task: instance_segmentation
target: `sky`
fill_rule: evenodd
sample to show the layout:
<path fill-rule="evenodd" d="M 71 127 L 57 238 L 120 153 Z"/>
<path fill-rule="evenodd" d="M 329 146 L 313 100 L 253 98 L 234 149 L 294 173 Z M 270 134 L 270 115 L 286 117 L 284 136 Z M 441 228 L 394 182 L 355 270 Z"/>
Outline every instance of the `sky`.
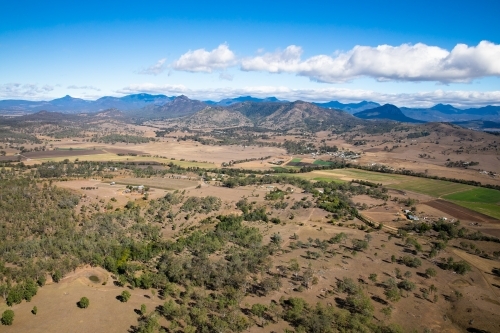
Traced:
<path fill-rule="evenodd" d="M 438 103 L 451 104 L 458 107 L 500 105 L 500 0 L 452 1 L 355 1 L 229 1 L 84 1 L 4 1 L 0 15 L 0 99 L 49 100 L 67 95 L 92 100 L 105 96 L 121 96 L 137 93 L 164 94 L 169 96 L 184 95 L 194 99 L 213 100 L 250 95 L 257 97 L 273 96 L 287 100 L 359 102 L 365 100 L 404 106 L 431 106 Z"/>

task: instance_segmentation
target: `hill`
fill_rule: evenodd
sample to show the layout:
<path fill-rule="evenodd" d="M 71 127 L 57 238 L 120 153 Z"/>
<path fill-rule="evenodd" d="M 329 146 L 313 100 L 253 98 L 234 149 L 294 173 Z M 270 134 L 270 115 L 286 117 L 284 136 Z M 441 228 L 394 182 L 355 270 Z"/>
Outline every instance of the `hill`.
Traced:
<path fill-rule="evenodd" d="M 336 109 L 348 112 L 348 113 L 352 114 L 366 110 L 375 108 L 381 106 L 378 103 L 369 101 L 364 101 L 357 103 L 350 103 L 344 104 L 340 102 L 336 101 L 329 101 L 331 102 L 321 103 L 313 103 L 319 106 L 325 108 L 332 109 Z"/>
<path fill-rule="evenodd" d="M 475 120 L 500 121 L 500 106 L 493 106 L 489 105 L 484 107 L 476 108 L 459 109 L 447 104 L 438 104 L 430 108 L 410 108 L 402 107 L 401 110 L 407 117 L 425 121 L 454 122 L 463 122 Z"/>
<path fill-rule="evenodd" d="M 14 112 L 29 113 L 33 113 L 41 111 L 46 111 L 68 113 L 97 112 L 109 109 L 118 109 L 122 111 L 127 111 L 138 110 L 149 105 L 154 105 L 163 104 L 173 99 L 164 95 L 142 94 L 129 95 L 122 97 L 116 97 L 106 96 L 93 101 L 74 98 L 68 95 L 61 98 L 48 101 L 5 100 L 0 101 L 0 113 L 8 114 Z"/>
<path fill-rule="evenodd" d="M 385 105 L 375 108 L 356 113 L 354 115 L 355 117 L 363 119 L 372 119 L 387 120 L 391 120 L 400 122 L 415 123 L 422 123 L 423 121 L 407 117 L 403 113 L 399 108 L 391 104 L 385 104 Z"/>
<path fill-rule="evenodd" d="M 211 105 L 224 106 L 228 106 L 239 103 L 246 102 L 255 102 L 259 103 L 264 102 L 285 102 L 279 100 L 275 97 L 268 97 L 261 99 L 262 98 L 257 98 L 250 96 L 240 96 L 240 97 L 229 99 L 224 99 L 218 102 L 210 101 L 205 101 L 205 103 Z"/>
<path fill-rule="evenodd" d="M 188 116 L 202 110 L 207 107 L 206 103 L 196 100 L 190 100 L 186 95 L 181 95 L 172 99 L 161 105 L 150 105 L 146 107 L 135 113 L 137 116 L 145 118 L 174 118 Z"/>
<path fill-rule="evenodd" d="M 202 110 L 184 119 L 181 123 L 183 125 L 190 128 L 225 128 L 232 127 L 253 126 L 252 121 L 237 111 L 232 111 L 221 107 L 213 106 L 208 106 Z"/>
<path fill-rule="evenodd" d="M 340 128 L 355 126 L 362 123 L 352 116 L 345 112 L 337 110 L 331 110 L 319 107 L 311 103 L 300 101 L 289 103 L 284 103 L 277 106 L 276 110 L 257 122 L 259 126 L 266 128 L 284 130 L 295 128 L 302 128 L 306 127 L 318 130 L 331 127 Z"/>

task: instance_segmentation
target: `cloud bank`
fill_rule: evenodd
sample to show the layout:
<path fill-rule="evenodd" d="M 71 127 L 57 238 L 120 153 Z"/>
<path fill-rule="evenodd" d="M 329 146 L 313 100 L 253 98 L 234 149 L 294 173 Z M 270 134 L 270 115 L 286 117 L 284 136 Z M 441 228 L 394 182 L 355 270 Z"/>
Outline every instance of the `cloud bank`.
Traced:
<path fill-rule="evenodd" d="M 46 94 L 54 90 L 54 86 L 46 85 L 40 86 L 37 84 L 32 84 L 10 83 L 0 84 L 0 97 L 12 99 L 17 98 L 31 98 Z"/>
<path fill-rule="evenodd" d="M 300 100 L 315 102 L 324 102 L 334 100 L 345 102 L 358 102 L 364 100 L 374 101 L 383 104 L 388 103 L 400 106 L 417 107 L 429 107 L 439 103 L 452 104 L 457 107 L 473 107 L 491 104 L 500 106 L 500 91 L 490 91 L 486 92 L 474 91 L 448 91 L 440 90 L 412 93 L 382 93 L 370 90 L 337 88 L 331 87 L 320 89 L 293 89 L 282 86 L 258 86 L 239 88 L 227 87 L 221 88 L 192 89 L 182 85 L 159 85 L 151 83 L 146 83 L 126 86 L 115 93 L 130 94 L 143 92 L 155 94 L 177 95 L 184 94 L 193 99 L 212 100 L 249 95 L 262 98 L 274 96 L 280 99 L 293 101 Z"/>
<path fill-rule="evenodd" d="M 181 56 L 178 60 L 173 63 L 172 66 L 175 70 L 191 72 L 201 72 L 210 73 L 216 70 L 222 70 L 236 64 L 236 55 L 230 50 L 228 45 L 222 44 L 212 51 L 207 51 L 204 49 L 198 49 L 194 51 L 189 51 Z"/>
<path fill-rule="evenodd" d="M 398 46 L 380 45 L 375 47 L 358 45 L 349 51 L 341 52 L 337 51 L 334 55 L 316 55 L 302 60 L 303 48 L 296 45 L 290 45 L 283 50 L 279 50 L 252 57 L 237 58 L 227 45 L 223 44 L 211 51 L 201 49 L 187 52 L 172 64 L 173 68 L 181 71 L 210 73 L 215 70 L 222 69 L 239 64 L 241 70 L 274 73 L 289 73 L 306 77 L 314 81 L 328 83 L 340 83 L 363 77 L 370 77 L 380 81 L 431 81 L 443 83 L 459 83 L 470 82 L 475 79 L 490 76 L 500 76 L 500 46 L 487 41 L 482 41 L 476 46 L 470 46 L 463 44 L 457 44 L 451 51 L 435 46 L 431 46 L 421 43 L 413 44 L 403 44 Z"/>

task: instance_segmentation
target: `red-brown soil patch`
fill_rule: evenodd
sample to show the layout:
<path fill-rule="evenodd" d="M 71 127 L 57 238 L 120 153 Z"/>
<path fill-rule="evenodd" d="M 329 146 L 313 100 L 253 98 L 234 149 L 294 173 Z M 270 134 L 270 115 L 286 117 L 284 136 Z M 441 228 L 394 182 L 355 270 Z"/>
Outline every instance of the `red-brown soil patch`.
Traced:
<path fill-rule="evenodd" d="M 437 209 L 458 219 L 462 220 L 478 222 L 492 223 L 496 223 L 500 222 L 500 220 L 494 218 L 486 215 L 455 204 L 441 199 L 431 201 L 424 203 L 429 206 Z"/>

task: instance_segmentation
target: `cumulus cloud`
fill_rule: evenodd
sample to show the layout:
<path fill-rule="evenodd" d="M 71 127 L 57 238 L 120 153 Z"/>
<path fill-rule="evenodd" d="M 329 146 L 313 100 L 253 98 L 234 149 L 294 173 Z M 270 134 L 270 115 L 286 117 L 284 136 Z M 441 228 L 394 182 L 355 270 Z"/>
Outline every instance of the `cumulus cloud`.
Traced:
<path fill-rule="evenodd" d="M 8 84 L 0 84 L 0 97 L 12 99 L 13 98 L 34 98 L 44 96 L 45 94 L 54 90 L 54 86 L 46 85 L 40 86 L 37 84 L 6 83 Z"/>
<path fill-rule="evenodd" d="M 88 85 L 83 86 L 69 85 L 71 86 L 67 86 L 67 89 L 90 90 L 99 91 L 102 90 L 98 88 L 93 86 L 86 86 Z"/>
<path fill-rule="evenodd" d="M 363 100 L 370 100 L 381 104 L 390 103 L 398 106 L 419 107 L 429 107 L 439 103 L 452 104 L 457 107 L 471 107 L 482 106 L 490 104 L 499 105 L 500 97 L 500 91 L 450 91 L 440 90 L 412 93 L 382 93 L 370 90 L 329 87 L 318 89 L 294 89 L 282 86 L 258 86 L 237 88 L 233 87 L 197 89 L 192 89 L 182 85 L 160 85 L 149 83 L 126 86 L 116 93 L 128 94 L 144 92 L 149 93 L 160 93 L 168 95 L 177 95 L 184 94 L 193 99 L 208 100 L 218 100 L 226 98 L 251 95 L 262 98 L 272 96 L 289 101 L 301 100 L 315 102 L 322 102 L 336 100 L 343 102 L 359 102 Z"/>
<path fill-rule="evenodd" d="M 192 51 L 191 50 L 184 54 L 171 65 L 175 70 L 191 72 L 201 72 L 210 73 L 216 70 L 222 70 L 236 64 L 236 57 L 227 44 L 220 44 L 217 48 L 210 51 L 203 49 L 199 49 Z"/>
<path fill-rule="evenodd" d="M 158 60 L 157 63 L 149 67 L 143 69 L 137 72 L 138 74 L 147 75 L 153 75 L 155 76 L 162 73 L 166 68 L 166 67 L 165 63 L 167 59 L 165 58 Z"/>
<path fill-rule="evenodd" d="M 302 60 L 303 49 L 299 46 L 291 45 L 285 49 L 248 58 L 241 59 L 241 70 L 246 71 L 262 71 L 272 73 L 292 73 L 309 78 L 314 81 L 330 83 L 339 83 L 362 77 L 371 77 L 381 81 L 391 80 L 402 81 L 435 81 L 444 83 L 461 82 L 469 82 L 477 78 L 488 76 L 500 76 L 500 46 L 487 41 L 482 41 L 476 46 L 468 46 L 464 44 L 457 44 L 451 51 L 435 46 L 429 46 L 423 43 L 411 44 L 403 44 L 399 46 L 381 45 L 376 47 L 364 46 L 357 46 L 346 52 L 337 52 L 334 56 L 324 55 L 318 55 Z"/>

